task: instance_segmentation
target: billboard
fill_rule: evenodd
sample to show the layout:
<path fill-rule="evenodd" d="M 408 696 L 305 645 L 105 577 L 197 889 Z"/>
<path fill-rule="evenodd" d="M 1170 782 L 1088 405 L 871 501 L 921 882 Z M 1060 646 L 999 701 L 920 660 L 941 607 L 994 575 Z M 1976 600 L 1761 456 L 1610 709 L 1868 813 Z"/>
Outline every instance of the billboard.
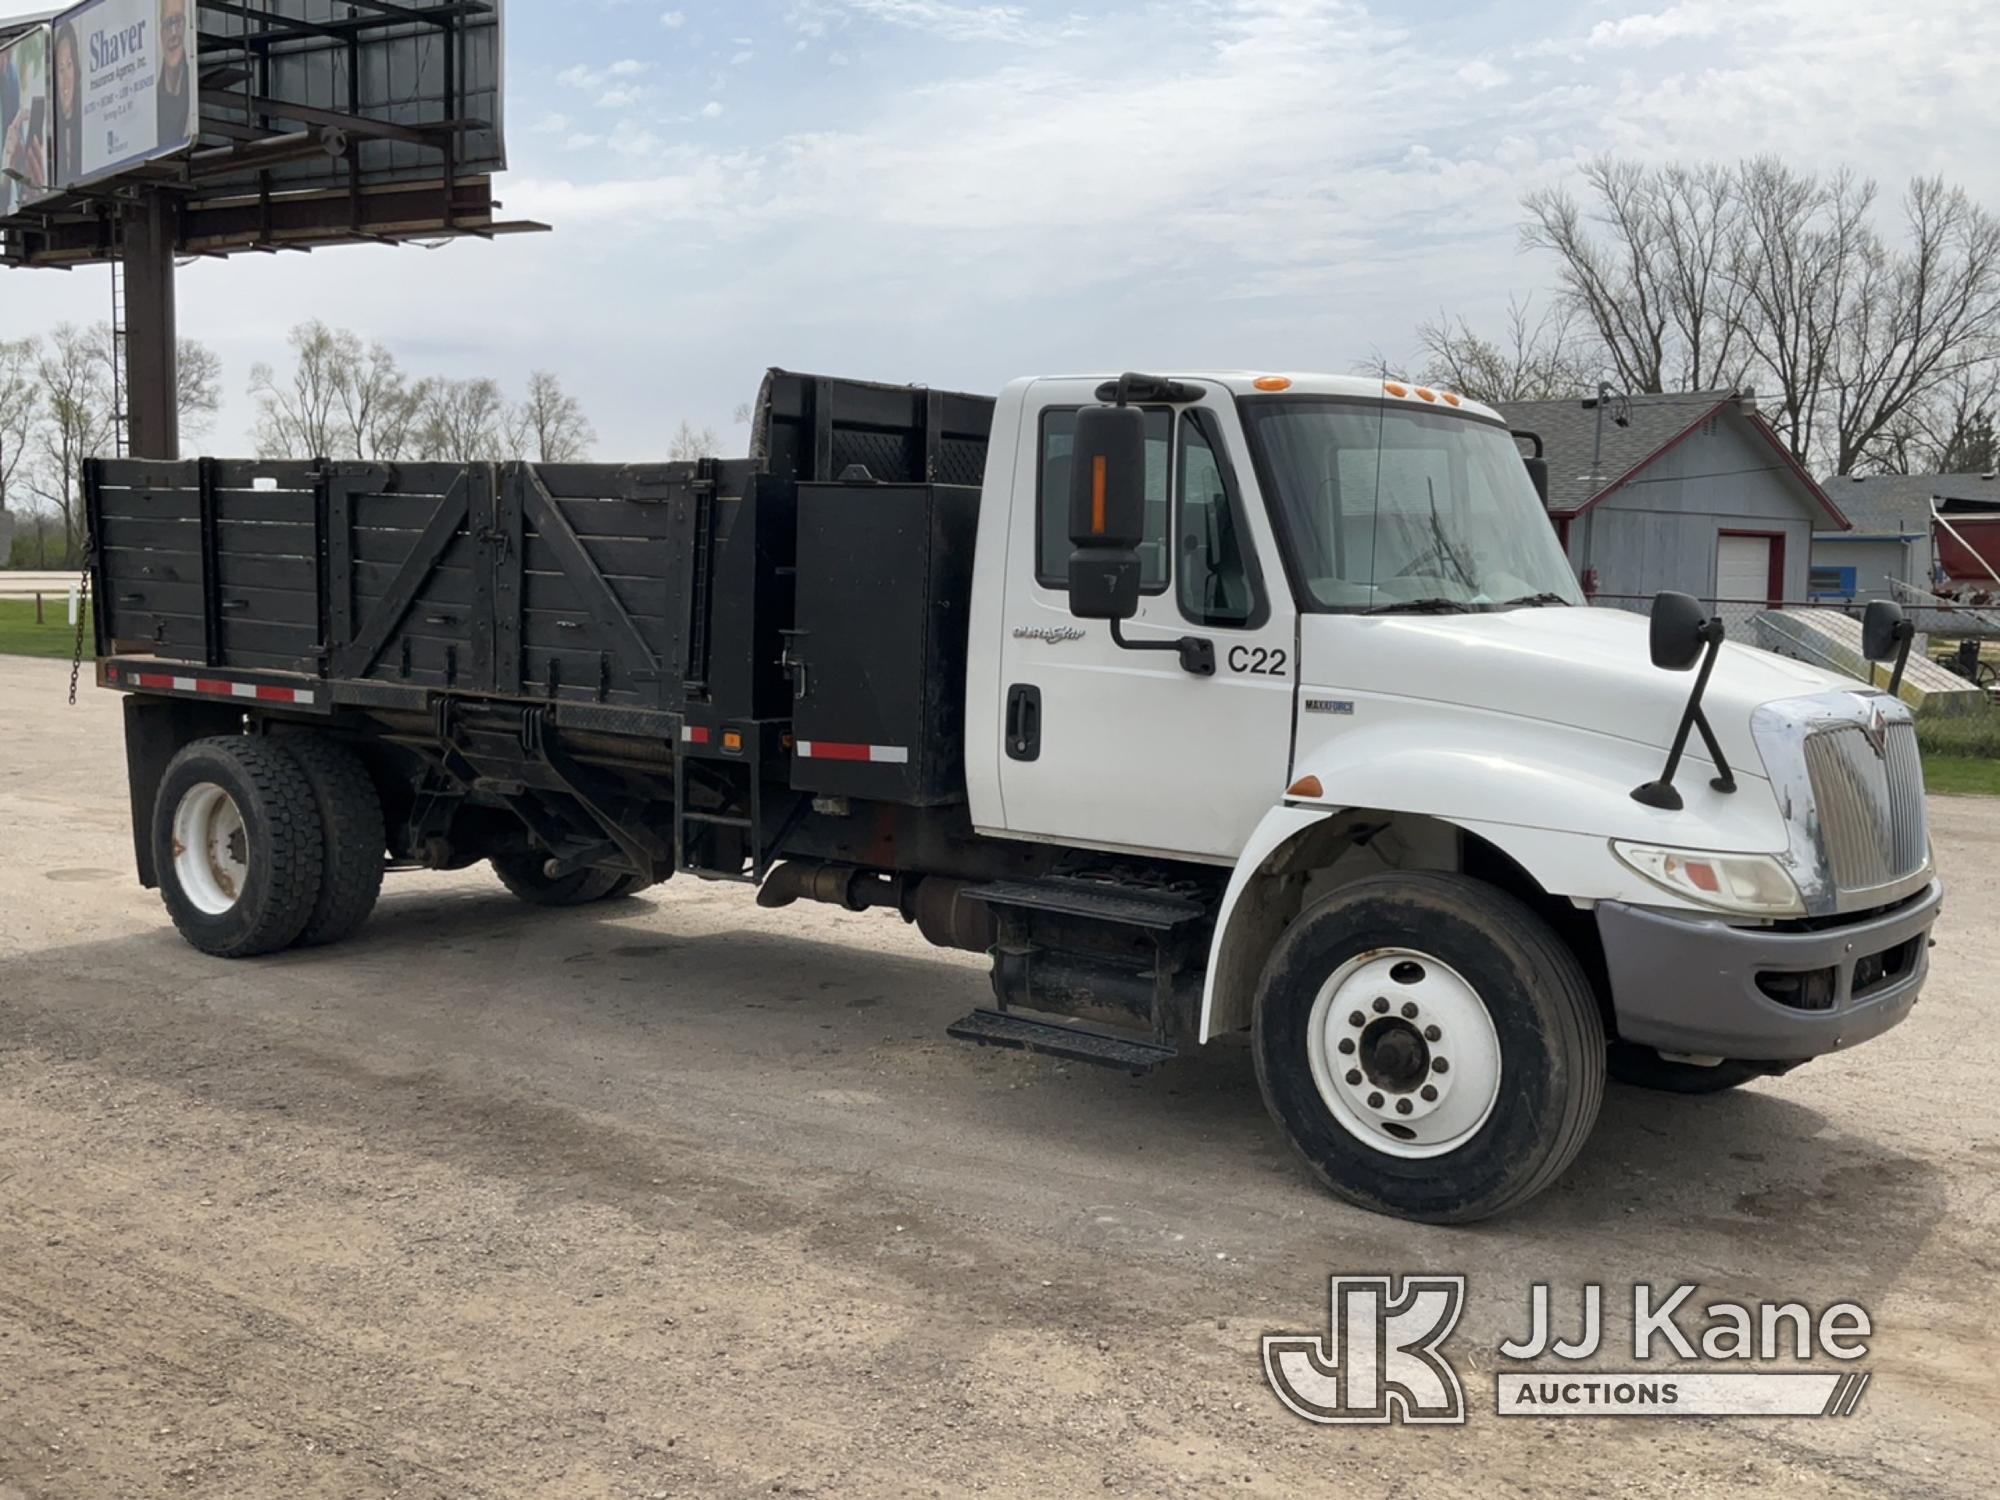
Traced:
<path fill-rule="evenodd" d="M 39 25 L 0 47 L 0 219 L 45 196 L 54 178 L 53 160 L 54 138 L 50 92 L 50 29 Z"/>
<path fill-rule="evenodd" d="M 52 58 L 57 185 L 67 187 L 93 182 L 138 164 L 183 151 L 193 143 L 201 127 L 196 92 L 194 0 L 86 0 L 53 21 Z"/>

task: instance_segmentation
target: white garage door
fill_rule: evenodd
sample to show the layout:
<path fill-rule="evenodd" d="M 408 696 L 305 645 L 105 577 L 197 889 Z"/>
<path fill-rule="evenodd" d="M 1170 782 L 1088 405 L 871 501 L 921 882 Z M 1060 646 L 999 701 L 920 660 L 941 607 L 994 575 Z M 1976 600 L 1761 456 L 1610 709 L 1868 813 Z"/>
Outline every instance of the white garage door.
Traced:
<path fill-rule="evenodd" d="M 1724 601 L 1769 601 L 1773 538 L 1765 536 L 1743 536 L 1725 535 L 1718 539 L 1717 570 L 1717 597 Z"/>

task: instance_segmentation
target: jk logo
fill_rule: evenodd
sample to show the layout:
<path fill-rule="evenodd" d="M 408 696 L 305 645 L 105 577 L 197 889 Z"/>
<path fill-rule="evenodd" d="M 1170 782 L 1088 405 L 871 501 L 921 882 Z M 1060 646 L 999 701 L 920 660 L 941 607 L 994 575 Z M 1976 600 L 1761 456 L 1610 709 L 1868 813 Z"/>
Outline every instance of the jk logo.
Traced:
<path fill-rule="evenodd" d="M 1278 1398 L 1296 1415 L 1318 1424 L 1465 1423 L 1465 1396 L 1457 1373 L 1438 1350 L 1455 1328 L 1463 1310 L 1466 1282 L 1464 1276 L 1404 1276 L 1399 1295 L 1390 1276 L 1335 1276 L 1330 1283 L 1330 1337 L 1267 1334 L 1261 1342 L 1266 1376 Z"/>

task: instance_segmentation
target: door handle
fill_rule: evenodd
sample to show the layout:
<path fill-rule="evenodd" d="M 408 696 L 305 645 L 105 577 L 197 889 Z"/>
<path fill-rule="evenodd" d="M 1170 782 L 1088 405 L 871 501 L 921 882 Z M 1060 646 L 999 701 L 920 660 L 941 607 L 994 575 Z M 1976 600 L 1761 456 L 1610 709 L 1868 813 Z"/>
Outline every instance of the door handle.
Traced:
<path fill-rule="evenodd" d="M 1038 686 L 1016 685 L 1009 690 L 1005 730 L 1007 755 L 1016 761 L 1031 762 L 1038 760 L 1041 742 L 1042 697 Z"/>

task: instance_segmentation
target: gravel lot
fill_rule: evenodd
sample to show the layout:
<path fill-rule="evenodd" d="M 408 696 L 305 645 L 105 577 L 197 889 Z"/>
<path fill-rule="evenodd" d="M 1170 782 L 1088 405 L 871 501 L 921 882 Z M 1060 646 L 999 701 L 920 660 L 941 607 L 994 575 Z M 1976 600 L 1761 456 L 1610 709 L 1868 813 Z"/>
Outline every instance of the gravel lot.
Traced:
<path fill-rule="evenodd" d="M 117 699 L 99 691 L 65 709 L 66 663 L 0 662 L 0 1497 L 233 1496 L 1380 1495 L 1990 1494 L 2000 1474 L 2000 1191 L 1995 979 L 2000 973 L 2000 802 L 1938 800 L 1935 838 L 1954 891 L 1929 993 L 1909 1023 L 1877 1044 L 1716 1100 L 1681 1100 L 1614 1089 L 1592 1145 L 1559 1187 L 1515 1217 L 1467 1231 L 1418 1228 L 1355 1213 L 1310 1189 L 1266 1123 L 1245 1052 L 1228 1046 L 1142 1081 L 949 1043 L 942 1029 L 985 995 L 980 961 L 930 951 L 887 916 L 758 912 L 746 891 L 687 883 L 611 909 L 546 915 L 517 906 L 486 873 L 396 877 L 372 926 L 338 951 L 228 967 L 187 950 L 132 875 Z M 1860 1301 L 1874 1314 L 1873 1385 L 1855 1417 L 1811 1422 L 1499 1419 L 1492 1414 L 1494 1345 L 1524 1331 L 1527 1285 L 1579 1286 L 1698 1280 L 1717 1297 Z M 1460 1430 L 1314 1429 L 1286 1415 L 1261 1381 L 1258 1334 L 1323 1328 L 1330 1272 L 1466 1271 L 1472 1303 L 1451 1348 L 1470 1366 L 1471 1424 Z"/>

